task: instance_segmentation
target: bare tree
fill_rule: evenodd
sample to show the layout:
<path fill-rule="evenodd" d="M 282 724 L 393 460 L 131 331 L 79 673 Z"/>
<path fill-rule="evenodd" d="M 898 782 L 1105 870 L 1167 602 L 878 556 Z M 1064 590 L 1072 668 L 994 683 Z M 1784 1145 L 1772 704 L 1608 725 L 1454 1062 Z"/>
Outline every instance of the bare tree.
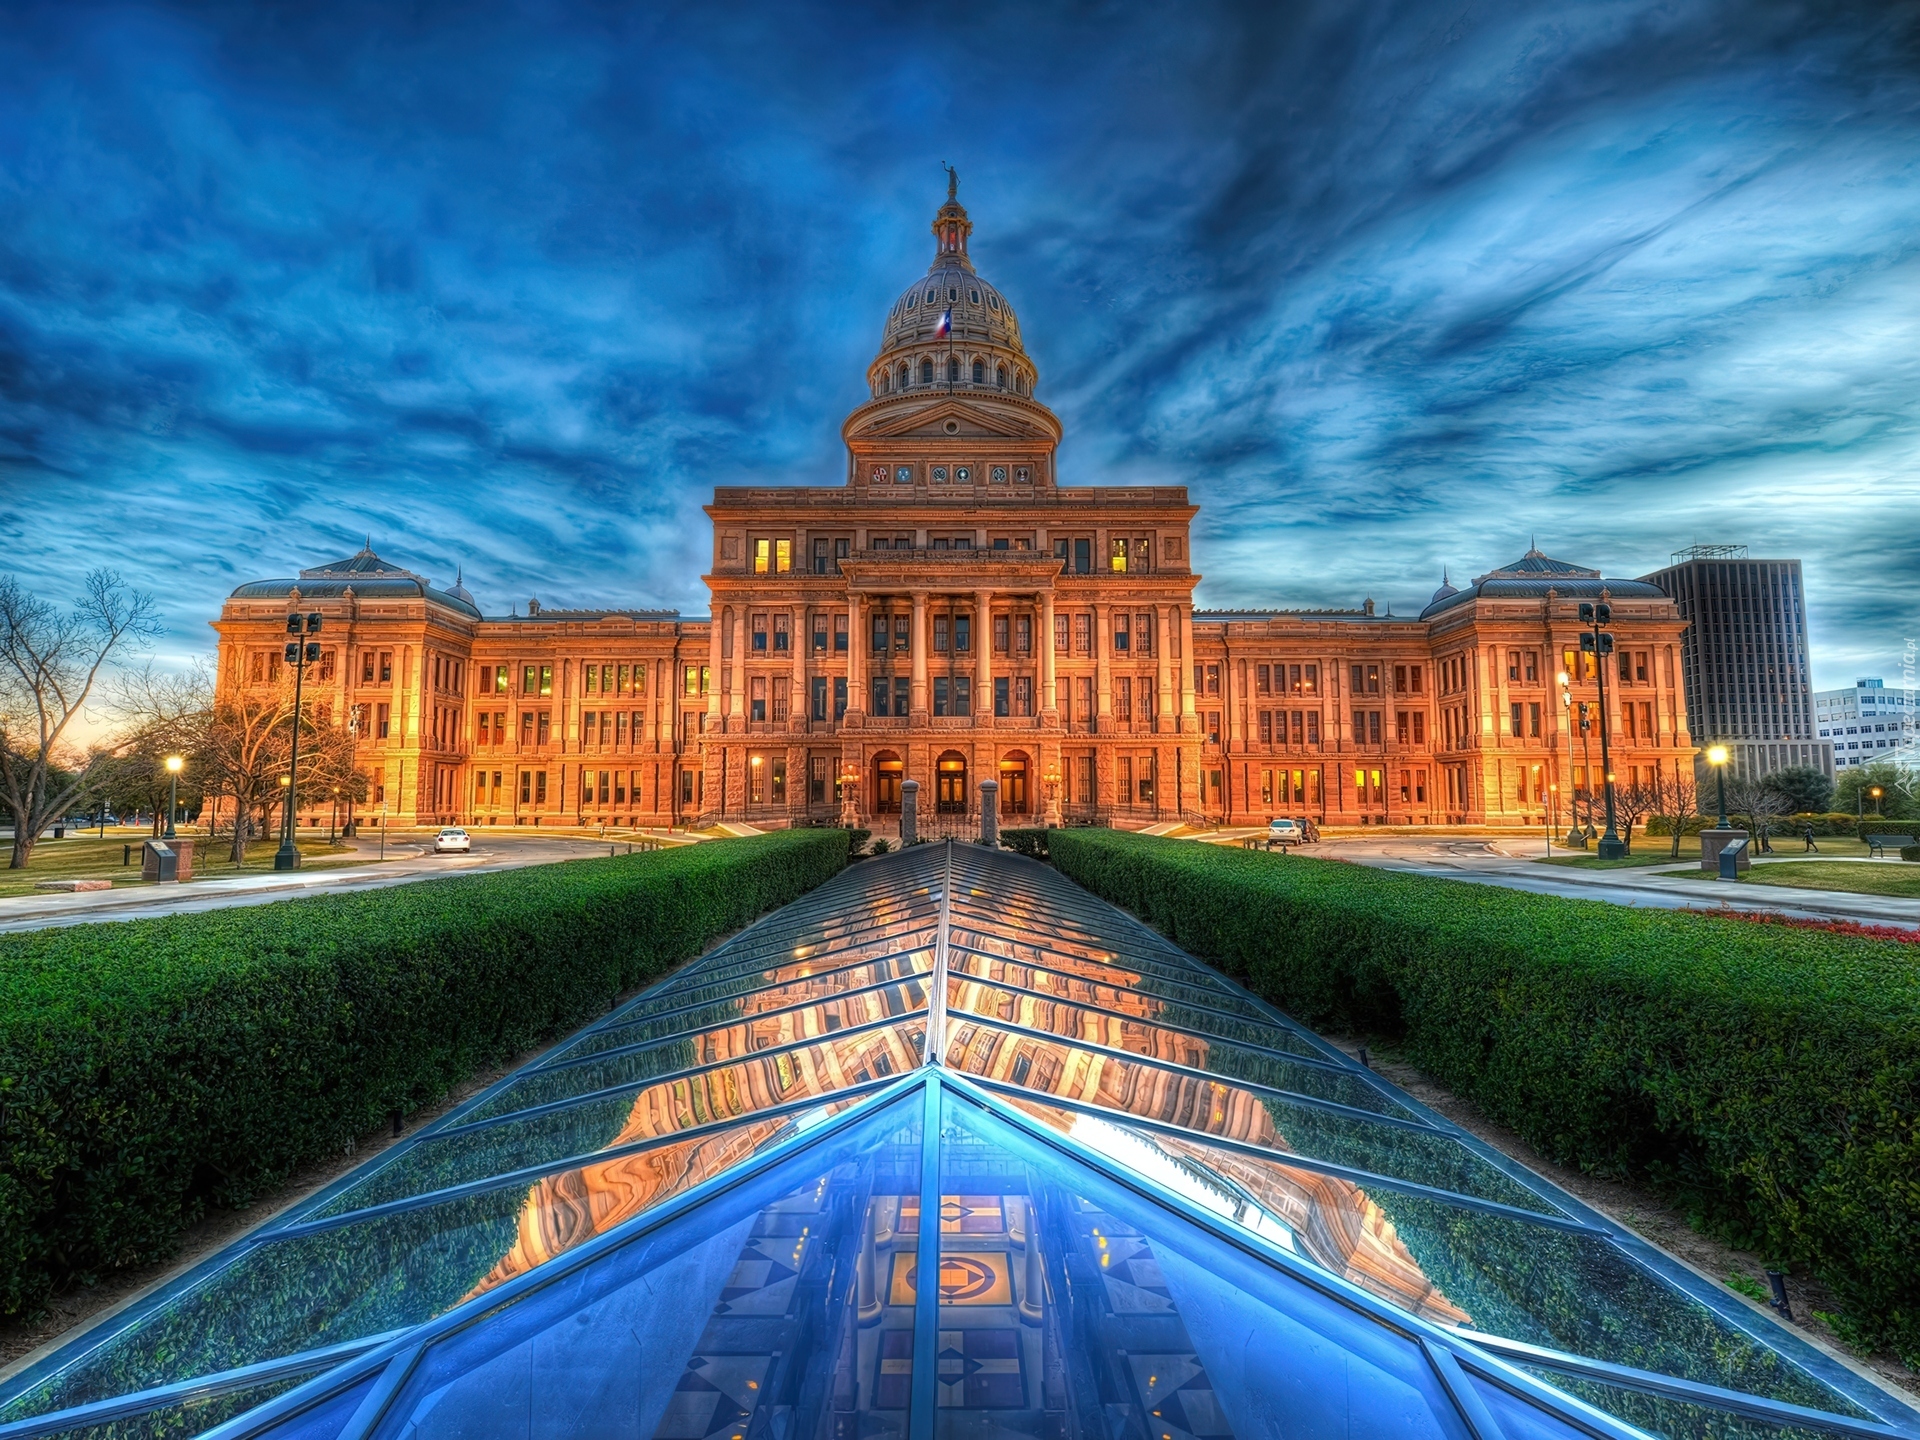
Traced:
<path fill-rule="evenodd" d="M 1761 852 L 1771 852 L 1769 838 L 1772 820 L 1788 812 L 1788 801 L 1763 778 L 1749 778 L 1741 777 L 1728 785 L 1728 804 L 1731 811 L 1746 818 L 1753 845 Z"/>
<path fill-rule="evenodd" d="M 1664 768 L 1656 768 L 1651 780 L 1643 787 L 1647 798 L 1646 812 L 1649 817 L 1660 819 L 1669 829 L 1672 859 L 1679 859 L 1686 826 L 1697 812 L 1698 790 L 1695 778 L 1691 773 L 1667 774 Z"/>
<path fill-rule="evenodd" d="M 130 740 L 126 751 L 116 764 L 118 776 L 103 786 L 102 797 L 131 802 L 150 811 L 156 836 L 163 832 L 162 810 L 172 799 L 175 778 L 165 769 L 168 756 L 179 756 L 185 763 L 177 779 L 180 797 L 189 804 L 205 793 L 206 776 L 202 756 L 212 718 L 212 677 L 205 663 L 198 662 L 186 672 L 162 671 L 150 663 L 139 670 L 120 673 L 111 687 L 107 704 Z"/>
<path fill-rule="evenodd" d="M 206 783 L 233 802 L 233 833 L 230 856 L 235 865 L 245 862 L 248 822 L 277 799 L 278 779 L 287 769 L 293 702 L 291 685 L 269 693 L 250 695 L 237 686 L 225 687 L 213 706 L 204 744 L 200 752 Z"/>
<path fill-rule="evenodd" d="M 1630 854 L 1634 827 L 1652 811 L 1655 797 L 1646 781 L 1629 785 L 1615 787 L 1614 810 L 1619 834 Z"/>
<path fill-rule="evenodd" d="M 28 592 L 13 575 L 0 576 L 0 791 L 15 823 L 9 868 L 26 868 L 40 832 L 100 788 L 135 738 L 127 734 L 82 748 L 68 735 L 117 654 L 151 641 L 160 631 L 151 596 L 130 589 L 116 572 L 98 569 L 87 576 L 84 591 L 67 613 Z"/>

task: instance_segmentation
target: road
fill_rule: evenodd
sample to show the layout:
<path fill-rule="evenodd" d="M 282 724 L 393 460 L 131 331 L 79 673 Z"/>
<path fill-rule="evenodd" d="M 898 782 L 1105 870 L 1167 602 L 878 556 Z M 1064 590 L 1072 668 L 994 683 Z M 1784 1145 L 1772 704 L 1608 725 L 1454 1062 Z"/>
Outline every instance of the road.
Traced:
<path fill-rule="evenodd" d="M 429 835 L 389 838 L 383 862 L 377 837 L 355 843 L 362 860 L 331 862 L 292 872 L 273 872 L 173 886 L 147 885 L 92 892 L 39 894 L 0 898 L 0 933 L 103 920 L 122 920 L 213 909 L 309 895 L 382 888 L 441 874 L 474 874 L 608 854 L 610 842 L 559 836 L 491 835 L 475 831 L 473 851 L 466 855 L 434 856 Z"/>
<path fill-rule="evenodd" d="M 1390 869 L 1495 885 L 1559 897 L 1601 900 L 1632 906 L 1710 910 L 1721 908 L 1774 912 L 1803 918 L 1852 920 L 1872 924 L 1920 927 L 1920 900 L 1766 885 L 1753 880 L 1734 886 L 1641 869 L 1591 870 L 1537 863 L 1545 848 L 1541 838 L 1497 838 L 1392 835 L 1377 837 L 1335 837 L 1308 848 L 1304 853 Z M 1768 865 L 1801 857 L 1785 856 L 1757 861 L 1751 874 L 1760 876 Z M 1213 838 L 1222 843 L 1238 843 L 1236 831 Z M 1842 863 L 1887 864 L 1899 862 L 1859 860 Z"/>

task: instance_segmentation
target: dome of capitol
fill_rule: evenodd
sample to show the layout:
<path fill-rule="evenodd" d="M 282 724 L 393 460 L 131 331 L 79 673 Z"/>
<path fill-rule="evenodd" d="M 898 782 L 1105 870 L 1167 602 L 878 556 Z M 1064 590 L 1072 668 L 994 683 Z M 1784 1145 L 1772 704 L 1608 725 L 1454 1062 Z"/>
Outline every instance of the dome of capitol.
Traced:
<path fill-rule="evenodd" d="M 938 248 L 927 273 L 902 292 L 887 313 L 880 349 L 871 366 L 869 377 L 875 396 L 955 381 L 965 385 L 1030 395 L 1037 376 L 1023 346 L 1017 315 L 1003 293 L 977 273 L 967 249 L 973 223 L 957 199 L 957 178 L 950 169 L 948 201 L 938 210 L 932 225 Z"/>

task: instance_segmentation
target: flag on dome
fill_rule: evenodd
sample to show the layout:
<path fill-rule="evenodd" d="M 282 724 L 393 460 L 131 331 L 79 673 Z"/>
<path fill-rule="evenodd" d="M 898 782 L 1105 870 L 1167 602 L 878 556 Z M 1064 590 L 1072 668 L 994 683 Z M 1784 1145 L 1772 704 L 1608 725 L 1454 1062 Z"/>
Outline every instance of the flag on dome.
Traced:
<path fill-rule="evenodd" d="M 944 311 L 936 327 L 936 337 L 944 337 L 950 334 L 952 323 L 952 307 L 948 306 Z"/>

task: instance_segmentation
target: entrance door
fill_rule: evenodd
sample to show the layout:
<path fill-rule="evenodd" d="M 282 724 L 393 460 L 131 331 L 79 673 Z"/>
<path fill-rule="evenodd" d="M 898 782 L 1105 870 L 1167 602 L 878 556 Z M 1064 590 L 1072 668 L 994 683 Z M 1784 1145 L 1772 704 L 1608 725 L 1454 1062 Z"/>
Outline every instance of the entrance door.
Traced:
<path fill-rule="evenodd" d="M 1027 774 L 1027 757 L 1016 752 L 1000 762 L 1000 777 L 999 805 L 1002 813 L 1024 815 L 1028 809 Z"/>
<path fill-rule="evenodd" d="M 967 765 L 964 755 L 950 751 L 942 754 L 937 763 L 936 813 L 963 815 L 968 811 L 967 777 Z"/>
<path fill-rule="evenodd" d="M 901 809 L 901 789 L 904 773 L 904 762 L 890 753 L 882 753 L 875 762 L 874 810 L 875 814 L 898 814 Z"/>

